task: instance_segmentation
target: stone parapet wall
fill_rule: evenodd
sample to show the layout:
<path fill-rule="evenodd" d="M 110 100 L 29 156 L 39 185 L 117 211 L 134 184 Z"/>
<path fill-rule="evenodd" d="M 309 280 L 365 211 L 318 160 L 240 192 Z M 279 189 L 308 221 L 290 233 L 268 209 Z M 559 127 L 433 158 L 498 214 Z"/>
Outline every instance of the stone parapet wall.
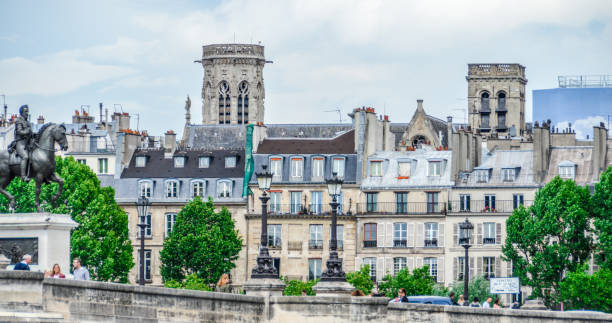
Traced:
<path fill-rule="evenodd" d="M 551 311 L 503 310 L 416 304 L 388 304 L 387 298 L 353 297 L 271 297 L 267 303 L 263 297 L 150 287 L 98 282 L 43 278 L 43 273 L 11 271 L 0 271 L 0 321 L 5 322 L 168 322 L 311 322 L 315 323 L 338 322 L 432 322 L 436 323 L 457 322 L 527 322 L 531 323 L 550 322 L 612 322 L 612 315 L 587 312 L 555 312 Z"/>

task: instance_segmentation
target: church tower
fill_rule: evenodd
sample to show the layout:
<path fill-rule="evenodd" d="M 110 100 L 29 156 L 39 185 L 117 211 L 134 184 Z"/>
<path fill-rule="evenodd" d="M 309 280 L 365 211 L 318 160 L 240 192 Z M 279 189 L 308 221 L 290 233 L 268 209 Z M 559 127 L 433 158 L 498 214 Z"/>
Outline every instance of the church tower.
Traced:
<path fill-rule="evenodd" d="M 246 44 L 215 44 L 203 46 L 203 54 L 201 62 L 204 69 L 204 74 L 202 94 L 202 104 L 203 124 L 255 124 L 264 121 L 264 99 L 265 95 L 262 71 L 265 63 L 264 52 L 264 47 L 260 45 Z"/>
<path fill-rule="evenodd" d="M 468 64 L 468 74 L 466 78 L 468 82 L 468 102 L 469 122 L 472 129 L 479 129 L 481 134 L 488 137 L 503 136 L 509 136 L 513 137 L 523 135 L 525 130 L 525 88 L 527 81 L 525 77 L 525 67 L 519 64 Z"/>

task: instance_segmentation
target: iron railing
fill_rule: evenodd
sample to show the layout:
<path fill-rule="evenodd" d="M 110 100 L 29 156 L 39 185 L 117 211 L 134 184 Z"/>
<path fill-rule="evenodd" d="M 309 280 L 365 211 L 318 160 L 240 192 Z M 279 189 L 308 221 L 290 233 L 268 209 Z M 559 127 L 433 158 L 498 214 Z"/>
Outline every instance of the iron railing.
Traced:
<path fill-rule="evenodd" d="M 323 247 L 323 241 L 321 240 L 309 240 L 309 249 L 322 249 Z"/>
<path fill-rule="evenodd" d="M 449 203 L 448 212 L 458 213 L 461 212 L 484 213 L 510 213 L 521 205 L 518 201 L 508 200 L 495 200 L 494 202 L 491 200 L 470 200 L 470 203 L 461 203 L 461 201 L 450 201 Z M 525 201 L 521 204 L 527 207 L 533 205 L 533 201 Z"/>
<path fill-rule="evenodd" d="M 446 203 L 442 202 L 437 203 L 423 202 L 378 202 L 376 203 L 357 203 L 356 208 L 358 214 L 397 214 L 404 215 L 419 214 L 417 215 L 426 214 L 446 214 Z"/>
<path fill-rule="evenodd" d="M 271 215 L 329 215 L 331 214 L 331 206 L 328 204 L 280 204 L 268 203 L 268 214 Z M 350 215 L 349 211 L 351 211 L 349 203 L 344 204 L 339 206 L 337 210 L 338 215 Z M 255 207 L 255 210 L 260 210 L 260 208 Z M 260 212 L 253 211 L 258 215 Z"/>
<path fill-rule="evenodd" d="M 363 244 L 364 248 L 373 248 L 377 247 L 377 241 L 375 240 L 365 240 L 367 241 L 363 241 Z"/>

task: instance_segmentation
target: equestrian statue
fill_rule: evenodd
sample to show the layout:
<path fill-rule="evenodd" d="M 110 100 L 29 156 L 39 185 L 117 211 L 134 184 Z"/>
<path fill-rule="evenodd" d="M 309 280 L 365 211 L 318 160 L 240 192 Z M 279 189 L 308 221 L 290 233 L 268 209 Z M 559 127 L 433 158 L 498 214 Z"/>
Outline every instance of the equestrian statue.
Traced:
<path fill-rule="evenodd" d="M 31 125 L 28 120 L 29 110 L 28 105 L 22 105 L 19 110 L 19 115 L 15 122 L 15 140 L 9 145 L 8 150 L 0 151 L 0 192 L 9 199 L 9 210 L 14 213 L 15 205 L 15 198 L 5 189 L 15 177 L 20 177 L 23 181 L 28 182 L 33 178 L 36 184 L 35 204 L 38 212 L 42 212 L 39 199 L 42 183 L 56 182 L 59 186 L 57 192 L 50 201 L 55 202 L 61 195 L 64 181 L 55 173 L 56 166 L 55 153 L 55 143 L 57 142 L 63 151 L 68 149 L 65 126 L 52 123 L 48 123 L 42 126 L 37 134 L 33 133 Z"/>

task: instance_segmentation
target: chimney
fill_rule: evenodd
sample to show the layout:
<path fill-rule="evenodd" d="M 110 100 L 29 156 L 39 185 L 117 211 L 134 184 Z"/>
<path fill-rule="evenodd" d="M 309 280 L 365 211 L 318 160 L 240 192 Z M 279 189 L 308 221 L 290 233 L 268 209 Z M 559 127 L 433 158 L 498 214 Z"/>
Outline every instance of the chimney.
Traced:
<path fill-rule="evenodd" d="M 423 99 L 417 99 L 417 111 L 420 110 L 424 110 L 423 105 Z"/>
<path fill-rule="evenodd" d="M 103 123 L 103 104 L 101 101 L 99 104 L 99 115 L 100 115 L 99 119 L 99 123 Z"/>
<path fill-rule="evenodd" d="M 452 149 L 452 116 L 447 116 L 447 131 L 446 135 L 447 145 L 448 149 Z"/>
<path fill-rule="evenodd" d="M 40 125 L 44 124 L 45 120 L 43 116 L 41 115 L 40 115 L 37 120 L 37 123 Z"/>
<path fill-rule="evenodd" d="M 599 127 L 595 126 L 593 128 L 593 154 L 592 158 L 593 180 L 598 181 L 602 172 L 605 170 L 607 163 L 606 164 L 607 148 L 607 130 L 602 122 Z"/>
<path fill-rule="evenodd" d="M 165 158 L 171 158 L 173 155 L 177 147 L 176 138 L 176 132 L 175 134 L 173 130 L 168 130 L 165 134 L 164 138 Z"/>
<path fill-rule="evenodd" d="M 119 130 L 129 129 L 130 127 L 130 117 L 129 113 L 125 112 L 120 114 L 119 115 Z"/>

